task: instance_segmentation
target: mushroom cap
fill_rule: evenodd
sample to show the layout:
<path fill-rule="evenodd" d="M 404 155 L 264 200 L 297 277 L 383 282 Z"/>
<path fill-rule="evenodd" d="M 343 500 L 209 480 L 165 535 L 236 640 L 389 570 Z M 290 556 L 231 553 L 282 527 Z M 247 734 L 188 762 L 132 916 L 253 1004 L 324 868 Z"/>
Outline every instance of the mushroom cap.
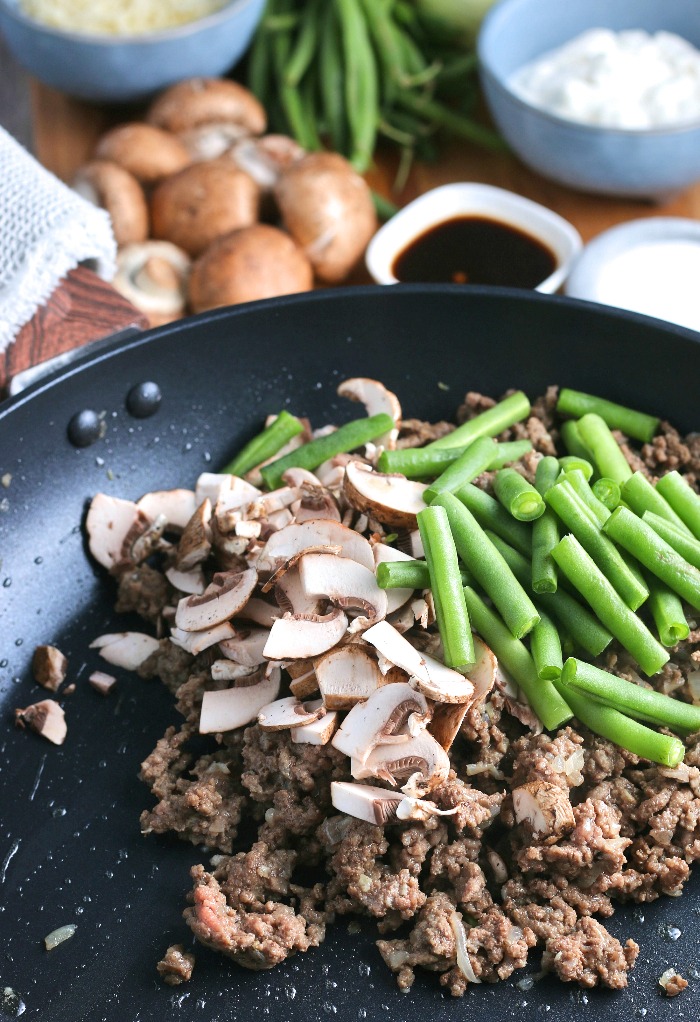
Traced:
<path fill-rule="evenodd" d="M 254 224 L 228 234 L 214 242 L 194 264 L 189 286 L 189 298 L 192 309 L 196 312 L 227 305 L 308 291 L 313 287 L 313 270 L 306 256 L 289 235 L 267 224 Z"/>
<path fill-rule="evenodd" d="M 131 173 L 140 182 L 150 184 L 177 172 L 191 163 L 191 156 L 183 142 L 174 135 L 152 125 L 140 122 L 122 124 L 113 128 L 101 137 L 95 150 L 95 158 L 109 160 L 119 165 Z"/>
<path fill-rule="evenodd" d="M 402 408 L 396 395 L 387 389 L 383 383 L 371 378 L 354 377 L 343 381 L 337 388 L 338 395 L 363 404 L 368 416 L 384 413 L 390 415 L 396 425 L 394 429 L 374 441 L 376 446 L 383 446 L 392 450 L 395 446 L 402 417 Z"/>
<path fill-rule="evenodd" d="M 192 164 L 160 182 L 156 187 L 151 198 L 152 234 L 154 238 L 170 241 L 193 256 L 198 256 L 216 239 L 232 231 L 254 224 L 258 217 L 259 189 L 252 179 L 230 162 L 216 160 L 209 162 Z"/>
<path fill-rule="evenodd" d="M 386 616 L 387 604 L 386 592 L 377 585 L 374 571 L 352 559 L 327 553 L 315 552 L 303 554 L 298 563 L 299 574 L 302 586 L 307 596 L 324 596 L 337 606 L 347 610 L 354 609 L 362 612 L 370 622 L 382 619 Z"/>
<path fill-rule="evenodd" d="M 372 467 L 354 459 L 347 462 L 343 484 L 343 491 L 348 502 L 357 510 L 366 513 L 383 524 L 402 529 L 415 529 L 417 522 L 416 515 L 426 506 L 423 495 L 427 487 L 424 483 L 407 479 L 402 475 L 376 472 Z"/>
<path fill-rule="evenodd" d="M 117 271 L 112 283 L 115 289 L 149 317 L 153 326 L 171 321 L 183 313 L 186 305 L 188 279 L 191 261 L 187 253 L 170 242 L 148 240 L 123 246 L 117 254 Z"/>
<path fill-rule="evenodd" d="M 337 644 L 344 634 L 348 623 L 347 617 L 340 608 L 334 608 L 330 613 L 322 616 L 316 615 L 286 615 L 274 622 L 263 652 L 268 659 L 279 660 L 308 658 L 325 652 Z"/>
<path fill-rule="evenodd" d="M 142 187 L 131 173 L 117 164 L 106 160 L 94 160 L 79 168 L 74 177 L 72 185 L 73 189 L 85 199 L 106 210 L 111 220 L 114 237 L 119 247 L 132 243 L 145 241 L 149 231 L 149 214 L 148 207 Z"/>
<path fill-rule="evenodd" d="M 274 192 L 284 225 L 308 256 L 319 279 L 329 283 L 336 283 L 344 279 L 361 257 L 378 224 L 370 188 L 345 158 L 335 153 L 310 153 L 288 167 L 280 177 Z"/>
<path fill-rule="evenodd" d="M 222 690 L 204 692 L 200 714 L 199 729 L 200 733 L 217 733 L 230 731 L 244 726 L 255 720 L 261 708 L 276 698 L 280 688 L 280 670 L 275 668 L 268 677 L 263 677 L 257 684 L 240 686 Z"/>
<path fill-rule="evenodd" d="M 177 136 L 188 151 L 192 162 L 199 162 L 217 159 L 229 151 L 232 146 L 243 137 L 248 137 L 246 128 L 233 122 L 222 121 L 220 122 L 208 122 L 179 132 Z"/>
<path fill-rule="evenodd" d="M 229 79 L 192 78 L 177 83 L 168 88 L 153 101 L 146 115 L 148 123 L 172 132 L 181 132 L 203 124 L 215 122 L 230 122 L 239 125 L 252 135 L 263 134 L 268 124 L 264 108 L 253 94 L 243 86 Z"/>
<path fill-rule="evenodd" d="M 252 594 L 257 583 L 257 573 L 253 567 L 241 572 L 228 572 L 215 575 L 213 581 L 202 594 L 183 597 L 178 603 L 175 618 L 176 627 L 189 631 L 200 631 L 212 627 L 230 619 L 242 609 Z"/>
<path fill-rule="evenodd" d="M 249 174 L 258 184 L 263 191 L 269 191 L 274 188 L 280 176 L 286 169 L 305 155 L 305 150 L 292 138 L 279 134 L 269 134 L 259 137 L 250 137 L 242 138 L 232 144 L 228 150 L 227 156 L 234 161 L 239 168 Z"/>

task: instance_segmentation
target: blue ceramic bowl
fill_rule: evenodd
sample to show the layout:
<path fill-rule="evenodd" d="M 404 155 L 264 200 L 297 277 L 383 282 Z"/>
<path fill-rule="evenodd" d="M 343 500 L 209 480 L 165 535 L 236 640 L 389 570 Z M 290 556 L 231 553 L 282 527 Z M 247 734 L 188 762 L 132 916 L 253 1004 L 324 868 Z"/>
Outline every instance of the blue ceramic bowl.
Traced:
<path fill-rule="evenodd" d="M 514 72 L 547 51 L 555 49 L 592 27 L 674 32 L 700 49 L 700 2 L 696 0 L 501 0 L 484 18 L 477 42 L 481 86 L 493 119 L 507 142 L 524 163 L 548 178 L 579 190 L 616 196 L 661 199 L 700 180 L 700 122 L 669 129 L 624 130 L 579 124 L 539 110 L 515 94 L 508 82 Z"/>
<path fill-rule="evenodd" d="M 144 98 L 177 81 L 191 77 L 220 75 L 229 70 L 244 54 L 263 12 L 265 0 L 232 0 L 222 10 L 198 20 L 172 29 L 139 36 L 97 36 L 65 31 L 46 26 L 22 13 L 16 0 L 0 0 L 0 30 L 15 58 L 37 79 L 70 95 L 94 101 L 128 101 Z"/>

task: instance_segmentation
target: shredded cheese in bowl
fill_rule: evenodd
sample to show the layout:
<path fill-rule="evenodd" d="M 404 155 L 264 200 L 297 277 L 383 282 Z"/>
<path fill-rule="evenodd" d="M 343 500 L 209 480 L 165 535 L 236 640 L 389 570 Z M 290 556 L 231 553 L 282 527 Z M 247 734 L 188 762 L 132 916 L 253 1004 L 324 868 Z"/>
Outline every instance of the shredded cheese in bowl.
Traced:
<path fill-rule="evenodd" d="M 229 0 L 20 0 L 20 8 L 27 15 L 44 24 L 55 28 L 87 34 L 123 36 L 142 35 L 175 27 L 198 20 L 223 8 Z"/>

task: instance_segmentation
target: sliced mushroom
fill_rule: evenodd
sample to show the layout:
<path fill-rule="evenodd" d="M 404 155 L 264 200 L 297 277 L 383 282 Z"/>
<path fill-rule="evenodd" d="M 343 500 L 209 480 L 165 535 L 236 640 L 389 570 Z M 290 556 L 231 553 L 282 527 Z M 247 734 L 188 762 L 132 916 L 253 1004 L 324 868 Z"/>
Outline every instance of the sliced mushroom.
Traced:
<path fill-rule="evenodd" d="M 541 780 L 537 780 L 513 789 L 512 795 L 515 817 L 517 822 L 525 825 L 536 841 L 543 841 L 547 845 L 555 843 L 559 838 L 572 831 L 575 825 L 575 818 L 567 790 L 558 785 Z"/>
<path fill-rule="evenodd" d="M 315 665 L 315 675 L 325 706 L 329 709 L 345 710 L 350 709 L 357 703 L 367 699 L 387 682 L 379 669 L 377 662 L 367 651 L 357 644 L 351 644 L 330 651 L 318 660 Z"/>
<path fill-rule="evenodd" d="M 465 716 L 471 706 L 467 703 L 439 703 L 434 706 L 431 720 L 428 726 L 428 730 L 443 748 L 448 753 L 460 729 Z"/>
<path fill-rule="evenodd" d="M 251 178 L 232 164 L 218 160 L 205 163 L 195 163 L 162 181 L 156 187 L 151 198 L 151 233 L 154 238 L 171 242 L 194 257 L 201 255 L 215 240 L 241 228 L 254 224 L 258 218 L 259 188 Z M 194 267 L 192 273 L 192 281 L 199 271 Z"/>
<path fill-rule="evenodd" d="M 335 608 L 328 614 L 323 616 L 317 615 L 301 615 L 285 616 L 274 622 L 263 652 L 268 659 L 278 660 L 306 658 L 318 655 L 333 647 L 343 637 L 349 620 L 340 608 Z"/>
<path fill-rule="evenodd" d="M 398 744 L 387 744 L 377 745 L 363 761 L 356 759 L 351 760 L 351 770 L 353 777 L 359 780 L 370 777 L 378 777 L 395 786 L 401 781 L 405 781 L 401 790 L 413 797 L 420 797 L 441 784 L 446 780 L 450 770 L 450 760 L 444 749 L 426 729 L 413 736 L 408 736 L 405 742 Z"/>
<path fill-rule="evenodd" d="M 411 677 L 412 681 L 425 696 L 438 702 L 461 703 L 470 703 L 474 697 L 474 684 L 458 672 L 451 669 L 426 653 L 421 653 L 412 646 L 410 642 L 387 622 L 383 620 L 363 633 L 363 638 L 380 651 L 387 660 L 406 671 Z"/>
<path fill-rule="evenodd" d="M 340 154 L 324 152 L 308 154 L 288 167 L 280 176 L 274 192 L 284 225 L 308 256 L 319 279 L 329 283 L 336 283 L 344 279 L 360 258 L 377 227 L 377 219 L 369 185 Z"/>
<path fill-rule="evenodd" d="M 298 567 L 301 584 L 307 596 L 325 596 L 334 604 L 346 610 L 361 610 L 369 623 L 385 618 L 387 607 L 387 593 L 377 585 L 374 571 L 349 558 L 323 553 L 305 553 L 298 562 Z"/>
<path fill-rule="evenodd" d="M 189 285 L 189 301 L 193 311 L 199 312 L 227 305 L 309 291 L 313 286 L 313 269 L 304 253 L 289 235 L 273 226 L 254 222 L 257 217 L 251 217 L 247 222 L 228 227 L 203 252 L 194 264 Z M 248 179 L 251 188 L 257 187 L 246 174 L 232 167 L 231 172 Z"/>
<path fill-rule="evenodd" d="M 332 743 L 335 748 L 361 763 L 365 761 L 378 743 L 407 742 L 413 732 L 417 732 L 424 728 L 429 718 L 429 710 L 427 702 L 423 696 L 404 682 L 382 686 L 366 700 L 354 706 L 346 716 Z"/>
<path fill-rule="evenodd" d="M 337 522 L 326 519 L 315 519 L 299 524 L 293 523 L 270 537 L 262 551 L 256 566 L 260 572 L 268 571 L 273 572 L 291 559 L 312 548 L 318 549 L 325 546 L 338 547 L 343 556 L 358 562 L 373 571 L 375 566 L 371 547 L 368 541 L 357 533 Z"/>
<path fill-rule="evenodd" d="M 320 614 L 323 602 L 319 597 L 307 594 L 300 577 L 298 566 L 294 565 L 287 571 L 278 577 L 274 587 L 275 598 L 283 611 L 295 615 L 313 615 Z"/>
<path fill-rule="evenodd" d="M 86 525 L 91 553 L 100 564 L 110 570 L 132 562 L 132 549 L 135 539 L 147 529 L 151 522 L 150 518 L 134 502 L 110 496 L 98 492 L 92 499 L 86 519 Z"/>
<path fill-rule="evenodd" d="M 112 282 L 115 289 L 149 317 L 152 326 L 161 325 L 172 321 L 184 313 L 187 299 L 187 286 L 191 263 L 190 257 L 182 249 L 168 241 L 154 241 L 150 240 L 123 246 L 118 253 L 116 274 Z"/>
<path fill-rule="evenodd" d="M 130 670 L 135 670 L 150 656 L 159 649 L 159 640 L 144 633 L 128 632 L 108 633 L 98 637 L 90 643 L 90 647 L 98 650 L 101 656 L 111 664 Z"/>
<path fill-rule="evenodd" d="M 101 695 L 106 696 L 110 694 L 117 682 L 116 677 L 101 671 L 94 671 L 89 675 L 88 680 L 89 684 Z"/>
<path fill-rule="evenodd" d="M 477 635 L 473 639 L 476 661 L 474 667 L 469 670 L 468 677 L 474 686 L 474 698 L 475 702 L 481 702 L 489 695 L 495 684 L 498 665 L 498 661 L 492 651 Z"/>
<path fill-rule="evenodd" d="M 235 636 L 235 631 L 231 624 L 226 621 L 202 631 L 191 632 L 175 627 L 171 629 L 170 641 L 193 655 L 197 655 L 215 644 L 223 642 Z"/>
<path fill-rule="evenodd" d="M 390 415 L 396 425 L 391 431 L 375 440 L 375 444 L 392 450 L 395 446 L 402 417 L 402 408 L 396 395 L 390 391 L 379 381 L 369 378 L 356 377 L 345 380 L 337 388 L 338 395 L 363 404 L 369 417 L 381 413 Z"/>
<path fill-rule="evenodd" d="M 292 680 L 290 682 L 290 689 L 297 699 L 302 700 L 308 699 L 318 693 L 319 687 L 317 678 L 315 672 L 313 659 L 306 660 L 294 661 L 288 664 L 287 670 Z"/>
<path fill-rule="evenodd" d="M 128 171 L 115 163 L 104 160 L 95 160 L 85 165 L 78 170 L 73 180 L 72 187 L 81 197 L 106 210 L 110 218 L 115 239 L 119 247 L 133 243 L 144 242 L 148 236 L 149 224 L 148 206 L 141 185 Z"/>
<path fill-rule="evenodd" d="M 392 562 L 404 560 L 413 560 L 411 556 L 389 545 L 381 543 L 374 543 L 372 547 L 375 565 L 385 562 Z M 387 600 L 387 615 L 391 614 L 403 607 L 414 595 L 414 590 L 410 588 L 395 588 L 386 590 Z"/>
<path fill-rule="evenodd" d="M 251 596 L 257 583 L 257 573 L 254 568 L 239 572 L 216 573 L 211 583 L 202 594 L 185 597 L 178 602 L 175 619 L 176 626 L 186 631 L 201 631 L 228 620 L 240 612 Z"/>
<path fill-rule="evenodd" d="M 136 506 L 152 519 L 162 515 L 166 517 L 168 529 L 183 530 L 196 510 L 195 495 L 192 490 L 184 489 L 174 489 L 149 492 L 136 501 Z"/>
<path fill-rule="evenodd" d="M 211 551 L 212 543 L 212 535 L 210 523 L 212 514 L 212 504 L 207 497 L 199 506 L 185 527 L 177 548 L 176 567 L 182 571 L 189 571 L 207 559 Z"/>
<path fill-rule="evenodd" d="M 221 659 L 213 662 L 211 666 L 211 676 L 213 681 L 235 681 L 236 686 L 242 686 L 248 684 L 254 684 L 260 680 L 261 674 L 259 665 L 252 667 L 242 665 L 228 659 Z"/>
<path fill-rule="evenodd" d="M 220 500 L 226 499 L 229 491 L 233 490 L 239 477 L 234 476 L 229 473 L 215 473 L 203 472 L 198 476 L 195 486 L 195 502 L 199 506 L 205 499 L 209 499 L 213 509 Z M 239 480 L 242 484 L 244 480 Z"/>
<path fill-rule="evenodd" d="M 182 571 L 174 567 L 167 568 L 164 574 L 173 587 L 181 592 L 193 595 L 198 595 L 203 593 L 206 587 L 203 571 L 200 566 L 198 566 L 188 571 Z"/>
<path fill-rule="evenodd" d="M 441 810 L 434 802 L 415 797 L 405 796 L 397 807 L 396 818 L 403 821 L 408 820 L 423 822 L 427 821 L 431 816 L 449 816 L 454 815 L 460 810 L 458 806 L 445 810 Z"/>
<path fill-rule="evenodd" d="M 332 781 L 331 786 L 331 799 L 333 806 L 341 812 L 377 826 L 382 826 L 395 818 L 397 807 L 403 798 L 401 794 L 374 786 Z"/>
<path fill-rule="evenodd" d="M 53 700 L 45 699 L 22 709 L 15 709 L 15 721 L 21 727 L 28 727 L 54 744 L 61 745 L 65 741 L 67 730 L 64 711 L 60 705 Z"/>
<path fill-rule="evenodd" d="M 217 691 L 204 692 L 200 714 L 199 729 L 200 733 L 216 733 L 227 732 L 247 725 L 255 720 L 260 709 L 278 696 L 281 675 L 279 669 L 273 669 L 269 676 L 254 684 Z"/>
<path fill-rule="evenodd" d="M 65 679 L 68 666 L 68 660 L 58 648 L 50 645 L 40 645 L 35 648 L 32 660 L 32 668 L 35 681 L 44 688 L 54 692 L 58 689 Z"/>
<path fill-rule="evenodd" d="M 257 721 L 261 729 L 271 731 L 293 729 L 306 724 L 311 724 L 325 715 L 325 709 L 322 703 L 316 705 L 315 709 L 311 709 L 300 701 L 294 696 L 276 700 L 265 705 L 258 713 Z"/>
<path fill-rule="evenodd" d="M 99 141 L 95 151 L 96 158 L 112 161 L 130 172 L 136 179 L 145 184 L 152 184 L 182 169 L 191 163 L 190 153 L 183 143 L 174 135 L 152 125 L 141 122 L 119 124 L 104 134 Z"/>
<path fill-rule="evenodd" d="M 238 617 L 246 621 L 250 621 L 265 628 L 271 628 L 275 620 L 282 616 L 282 611 L 278 608 L 257 597 L 251 597 L 237 614 Z"/>
<path fill-rule="evenodd" d="M 220 650 L 225 657 L 247 667 L 254 667 L 265 662 L 265 656 L 263 651 L 269 638 L 270 632 L 268 628 L 252 628 L 245 630 L 237 629 L 232 637 L 226 639 L 220 643 Z"/>
<path fill-rule="evenodd" d="M 313 482 L 305 480 L 298 484 L 299 498 L 290 507 L 296 522 L 300 523 L 314 519 L 328 519 L 340 521 L 341 517 L 338 505 L 332 493 L 317 480 Z"/>
<path fill-rule="evenodd" d="M 177 133 L 188 130 L 199 125 L 224 122 L 239 125 L 246 134 L 259 135 L 264 133 L 267 125 L 265 110 L 252 92 L 231 79 L 201 77 L 184 80 L 169 87 L 154 100 L 147 113 L 148 122 L 166 130 Z"/>
<path fill-rule="evenodd" d="M 417 524 L 416 517 L 419 511 L 425 508 L 424 493 L 426 489 L 426 484 L 413 480 L 409 480 L 399 474 L 385 474 L 377 472 L 370 466 L 356 460 L 351 460 L 346 467 L 343 485 L 343 491 L 348 503 L 358 511 L 365 512 L 381 523 L 396 528 L 415 529 Z"/>
<path fill-rule="evenodd" d="M 291 730 L 291 740 L 295 743 L 317 745 L 323 745 L 328 744 L 337 729 L 339 721 L 338 715 L 335 711 L 326 712 L 314 721 Z M 308 710 L 313 711 L 324 705 L 322 700 L 315 700 L 304 704 Z"/>

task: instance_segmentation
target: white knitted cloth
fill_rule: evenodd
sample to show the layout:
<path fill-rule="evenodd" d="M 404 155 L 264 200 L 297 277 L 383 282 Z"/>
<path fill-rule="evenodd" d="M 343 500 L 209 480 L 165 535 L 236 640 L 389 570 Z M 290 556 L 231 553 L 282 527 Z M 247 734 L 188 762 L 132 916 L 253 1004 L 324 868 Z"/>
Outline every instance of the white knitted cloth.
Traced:
<path fill-rule="evenodd" d="M 114 276 L 116 245 L 107 213 L 84 200 L 45 169 L 0 126 L 0 352 L 5 350 L 22 326 L 30 320 L 39 306 L 45 303 L 63 277 L 83 260 L 94 259 L 96 272 L 107 280 Z"/>

